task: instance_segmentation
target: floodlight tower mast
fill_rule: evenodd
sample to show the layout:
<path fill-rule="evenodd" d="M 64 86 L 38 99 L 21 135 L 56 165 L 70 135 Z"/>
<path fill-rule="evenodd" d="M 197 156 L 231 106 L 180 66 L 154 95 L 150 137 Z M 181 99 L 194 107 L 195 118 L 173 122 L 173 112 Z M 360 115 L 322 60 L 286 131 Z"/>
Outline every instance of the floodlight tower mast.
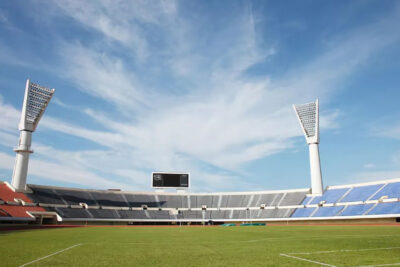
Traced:
<path fill-rule="evenodd" d="M 55 89 L 49 89 L 40 85 L 33 83 L 28 79 L 26 83 L 26 86 L 19 128 L 20 134 L 19 145 L 13 150 L 17 153 L 14 168 L 12 180 L 12 185 L 15 191 L 24 191 L 26 186 L 27 172 L 28 168 L 29 156 L 33 151 L 31 148 L 32 133 L 36 130 L 37 125 L 54 93 Z"/>
<path fill-rule="evenodd" d="M 293 105 L 296 114 L 301 126 L 307 142 L 309 146 L 310 167 L 311 175 L 311 180 L 312 194 L 317 195 L 323 194 L 323 187 L 321 169 L 320 163 L 319 148 L 318 146 L 319 142 L 319 104 L 318 99 L 314 102 L 298 105 Z"/>

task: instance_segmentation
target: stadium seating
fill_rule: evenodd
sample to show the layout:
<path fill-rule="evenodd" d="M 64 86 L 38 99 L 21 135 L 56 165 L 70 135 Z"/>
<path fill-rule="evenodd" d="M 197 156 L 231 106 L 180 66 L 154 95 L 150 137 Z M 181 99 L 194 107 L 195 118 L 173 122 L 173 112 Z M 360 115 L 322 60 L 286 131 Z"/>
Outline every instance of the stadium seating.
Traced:
<path fill-rule="evenodd" d="M 120 218 L 123 219 L 149 219 L 146 214 L 145 211 L 141 210 L 117 210 L 118 213 Z"/>
<path fill-rule="evenodd" d="M 304 198 L 305 200 L 305 194 L 302 192 L 288 192 L 290 193 L 286 193 L 286 194 L 281 201 L 280 200 L 279 206 L 284 206 L 297 205 L 303 201 Z"/>
<path fill-rule="evenodd" d="M 389 183 L 384 186 L 379 192 L 370 199 L 376 200 L 379 199 L 384 196 L 386 196 L 389 198 L 400 198 L 400 182 L 395 182 L 397 183 Z"/>
<path fill-rule="evenodd" d="M 306 205 L 310 203 L 309 202 L 313 199 L 313 196 L 306 196 L 306 198 L 304 198 L 303 202 L 302 200 L 302 205 Z"/>
<path fill-rule="evenodd" d="M 6 205 L 0 205 L 0 210 L 2 210 L 7 216 L 19 218 L 30 218 L 32 217 L 28 215 L 27 212 L 32 211 L 41 211 L 41 212 L 45 211 L 43 208 L 39 207 L 22 206 Z"/>
<path fill-rule="evenodd" d="M 12 191 L 5 183 L 0 182 L 0 198 L 4 201 L 15 201 L 15 199 L 20 199 L 26 202 L 30 203 L 32 202 L 25 194 Z"/>
<path fill-rule="evenodd" d="M 338 213 L 345 207 L 343 206 L 332 206 L 328 207 L 319 207 L 316 212 L 311 216 L 313 217 L 330 217 L 338 215 Z"/>
<path fill-rule="evenodd" d="M 197 194 L 185 193 L 181 194 L 145 192 L 129 192 L 105 190 L 91 190 L 30 185 L 27 194 L 13 192 L 6 184 L 0 182 L 0 218 L 26 217 L 32 218 L 26 211 L 53 211 L 59 214 L 65 221 L 72 220 L 103 220 L 116 221 L 121 220 L 144 221 L 174 221 L 178 220 L 189 221 L 203 221 L 214 220 L 225 221 L 234 220 L 239 221 L 279 219 L 300 219 L 354 217 L 365 216 L 400 215 L 400 185 L 398 181 L 384 183 L 352 185 L 341 187 L 328 187 L 322 196 L 307 195 L 308 190 L 274 191 L 249 193 L 219 193 Z M 23 206 L 19 199 L 30 205 Z M 88 206 L 80 204 L 85 202 Z"/>
<path fill-rule="evenodd" d="M 18 218 L 26 218 L 33 219 L 27 212 L 33 211 L 34 212 L 44 212 L 45 209 L 35 206 L 22 206 L 21 203 L 16 202 L 16 200 L 21 200 L 27 203 L 32 203 L 31 199 L 28 198 L 25 194 L 21 193 L 15 192 L 8 187 L 5 183 L 0 182 L 0 197 L 3 202 L 0 206 L 0 220 L 6 218 L 11 218 L 9 217 Z"/>
<path fill-rule="evenodd" d="M 66 204 L 66 202 L 62 200 L 58 194 L 57 194 L 53 188 L 48 188 L 31 185 L 28 187 L 34 192 L 32 193 L 27 193 L 27 196 L 37 203 L 59 204 Z"/>
<path fill-rule="evenodd" d="M 91 214 L 93 218 L 108 219 L 120 219 L 119 213 L 114 209 L 88 209 L 87 211 Z"/>
<path fill-rule="evenodd" d="M 228 198 L 229 207 L 243 207 L 241 206 L 244 195 L 229 195 Z"/>
<path fill-rule="evenodd" d="M 296 209 L 292 216 L 293 218 L 304 217 L 310 217 L 313 212 L 314 212 L 316 208 L 298 208 L 300 209 Z"/>
<path fill-rule="evenodd" d="M 185 211 L 181 211 L 182 217 L 184 219 L 201 219 L 202 217 L 202 211 L 184 210 Z M 222 214 L 220 214 L 218 213 L 219 216 L 217 216 L 217 211 L 212 211 L 211 214 L 215 214 L 213 218 L 221 218 Z"/>
<path fill-rule="evenodd" d="M 342 212 L 341 211 L 340 216 L 358 216 L 362 215 L 372 208 L 374 204 L 361 204 L 357 205 L 350 205 L 346 206 Z"/>
<path fill-rule="evenodd" d="M 349 190 L 349 188 L 340 188 L 338 189 L 330 189 L 326 190 L 322 196 L 318 196 L 314 197 L 310 203 L 311 204 L 318 204 L 323 201 L 324 201 L 327 203 L 335 203 L 342 197 L 345 192 Z"/>
<path fill-rule="evenodd" d="M 167 208 L 180 208 L 187 207 L 187 201 L 186 197 L 182 196 L 161 195 L 158 196 L 160 207 Z"/>
<path fill-rule="evenodd" d="M 368 212 L 368 215 L 374 215 L 393 214 L 400 214 L 400 203 L 398 202 L 389 202 L 387 203 L 380 203 L 374 207 L 371 211 Z"/>
<path fill-rule="evenodd" d="M 343 198 L 339 201 L 342 202 L 348 202 L 365 201 L 381 188 L 384 184 L 375 184 L 377 185 L 373 185 L 361 186 L 352 188 L 350 192 Z"/>
<path fill-rule="evenodd" d="M 213 219 L 228 218 L 229 216 L 230 211 L 228 210 L 215 210 L 211 211 L 211 219 Z M 201 218 L 201 216 L 197 216 L 197 218 Z"/>
<path fill-rule="evenodd" d="M 58 207 L 54 209 L 48 208 L 49 211 L 55 211 L 59 214 L 64 218 L 92 218 L 94 217 L 90 215 L 92 214 L 89 214 L 88 210 L 80 208 L 62 208 Z"/>
<path fill-rule="evenodd" d="M 159 220 L 159 219 L 163 220 L 164 219 L 171 219 L 170 213 L 168 211 L 160 210 L 162 211 L 156 210 L 149 210 L 147 211 L 149 219 Z"/>
<path fill-rule="evenodd" d="M 128 202 L 129 207 L 141 207 L 144 205 L 146 205 L 148 207 L 160 207 L 164 205 L 165 205 L 165 201 L 157 201 L 155 195 L 139 194 L 125 194 L 125 196 Z"/>
<path fill-rule="evenodd" d="M 1 207 L 3 206 L 0 206 L 0 218 L 3 217 L 3 218 L 6 217 L 12 217 L 11 214 L 10 214 Z"/>
<path fill-rule="evenodd" d="M 60 198 L 65 200 L 68 204 L 77 205 L 80 203 L 85 203 L 90 206 L 97 206 L 99 205 L 96 201 L 92 196 L 90 192 L 79 190 L 80 191 L 74 190 L 68 190 L 56 189 L 55 192 Z"/>
<path fill-rule="evenodd" d="M 93 191 L 91 194 L 98 204 L 102 206 L 108 206 L 123 207 L 127 207 L 128 203 L 124 198 L 123 194 L 118 193 L 114 192 L 110 192 L 104 191 L 106 192 Z"/>
<path fill-rule="evenodd" d="M 280 196 L 282 196 L 279 194 L 270 193 L 266 194 L 255 194 L 252 200 L 249 204 L 248 206 L 251 207 L 258 207 L 262 204 L 264 204 L 267 206 L 272 206 L 274 200 L 275 200 Z M 305 196 L 305 193 L 304 194 Z"/>

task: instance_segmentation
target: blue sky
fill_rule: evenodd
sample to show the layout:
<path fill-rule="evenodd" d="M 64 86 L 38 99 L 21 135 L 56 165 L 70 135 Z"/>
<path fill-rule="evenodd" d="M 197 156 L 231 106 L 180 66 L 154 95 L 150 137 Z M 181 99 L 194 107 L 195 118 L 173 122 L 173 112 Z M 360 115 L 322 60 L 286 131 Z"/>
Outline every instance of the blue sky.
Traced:
<path fill-rule="evenodd" d="M 400 71 L 400 6 L 398 1 L 120 1 L 0 1 L 0 179 L 10 181 L 15 156 L 12 149 L 18 142 L 18 122 L 26 78 L 57 90 L 33 137 L 33 149 L 29 169 L 28 183 L 70 186 L 88 188 L 120 188 L 128 190 L 150 190 L 150 175 L 152 171 L 187 171 L 191 173 L 192 191 L 236 191 L 305 188 L 310 186 L 308 149 L 291 105 L 320 100 L 321 124 L 320 151 L 324 185 L 334 185 L 400 177 L 400 112 L 398 108 Z"/>

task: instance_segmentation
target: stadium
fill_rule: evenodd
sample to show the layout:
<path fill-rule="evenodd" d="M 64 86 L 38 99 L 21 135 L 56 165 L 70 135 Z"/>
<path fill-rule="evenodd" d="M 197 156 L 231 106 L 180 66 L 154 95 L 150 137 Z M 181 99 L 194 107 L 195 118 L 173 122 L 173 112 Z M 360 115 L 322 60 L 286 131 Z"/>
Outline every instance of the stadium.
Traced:
<path fill-rule="evenodd" d="M 395 27 L 400 16 L 400 4 L 389 1 L 381 5 L 372 2 L 295 2 L 282 4 L 266 1 L 105 1 L 92 2 L 64 1 L 44 2 L 27 0 L 23 3 L 0 2 L 0 36 L 0 63 L 0 168 L 0 266 L 348 266 L 357 267 L 400 266 L 400 198 L 398 92 L 400 32 Z"/>
<path fill-rule="evenodd" d="M 273 191 L 218 193 L 187 193 L 185 189 L 189 188 L 189 174 L 153 173 L 153 186 L 161 192 L 128 192 L 115 189 L 111 190 L 91 190 L 26 184 L 29 156 L 31 149 L 32 135 L 53 95 L 56 90 L 46 88 L 27 80 L 20 125 L 20 145 L 14 150 L 17 154 L 12 181 L 12 185 L 3 181 L 1 195 L 2 221 L 25 222 L 64 224 L 69 223 L 85 224 L 90 223 L 151 224 L 211 224 L 265 222 L 271 223 L 328 222 L 332 223 L 345 221 L 350 222 L 362 220 L 368 222 L 400 222 L 400 179 L 338 186 L 323 187 L 319 154 L 319 101 L 293 106 L 309 146 L 310 156 L 311 188 Z M 162 188 L 176 188 L 178 192 L 163 192 Z"/>
<path fill-rule="evenodd" d="M 318 147 L 319 141 L 319 101 L 293 106 L 309 146 L 310 156 L 311 188 L 269 191 L 245 192 L 187 193 L 190 182 L 189 174 L 153 173 L 153 186 L 157 192 L 130 192 L 117 189 L 103 190 L 85 189 L 26 184 L 29 156 L 32 152 L 31 147 L 32 135 L 53 95 L 56 90 L 46 88 L 27 80 L 20 125 L 20 145 L 14 150 L 17 154 L 11 185 L 6 181 L 0 183 L 0 220 L 5 230 L 55 226 L 62 227 L 114 226 L 155 225 L 174 225 L 179 227 L 200 226 L 248 226 L 261 227 L 268 225 L 303 225 L 307 224 L 352 225 L 357 228 L 351 232 L 366 231 L 379 231 L 390 229 L 395 232 L 388 235 L 375 234 L 379 239 L 383 238 L 392 246 L 361 249 L 343 249 L 329 251 L 279 253 L 278 256 L 294 260 L 293 265 L 310 264 L 338 266 L 319 261 L 301 255 L 348 253 L 356 254 L 355 261 L 359 261 L 357 253 L 390 251 L 388 258 L 397 258 L 399 248 L 396 244 L 400 219 L 400 179 L 386 180 L 366 183 L 323 187 Z M 269 233 L 267 238 L 256 238 L 260 233 L 254 232 L 256 236 L 249 240 L 233 241 L 237 243 L 268 242 L 275 239 Z M 310 226 L 318 229 L 341 232 L 347 229 L 342 227 L 325 229 L 317 226 Z M 355 237 L 359 240 L 370 235 L 352 234 L 341 238 L 346 239 Z M 59 259 L 64 264 L 77 264 L 78 259 Z M 400 264 L 391 262 L 382 264 L 379 258 L 379 265 L 367 266 L 387 266 Z M 164 192 L 164 188 L 175 188 L 177 192 Z M 69 250 L 82 245 L 78 243 L 64 249 Z M 222 245 L 229 241 L 229 237 L 223 237 Z M 40 258 L 26 263 L 30 264 L 43 260 Z M 234 264 L 243 265 L 242 259 Z M 282 264 L 282 260 L 270 265 Z M 375 225 L 382 225 L 378 228 L 370 228 Z M 51 260 L 48 264 L 59 264 Z M 228 264 L 225 259 L 220 265 Z M 196 261 L 194 265 L 205 264 Z M 288 231 L 278 227 L 278 231 Z M 333 235 L 324 238 L 337 238 Z M 179 264 L 188 265 L 182 260 Z M 11 254 L 8 259 L 15 260 Z M 118 235 L 111 234 L 113 239 Z M 285 237 L 274 237 L 278 240 Z M 60 249 L 56 254 L 64 252 Z M 174 261 L 168 264 L 178 264 Z M 340 261 L 347 260 L 339 257 Z M 250 260 L 251 265 L 256 263 Z M 302 240 L 303 236 L 296 241 Z"/>

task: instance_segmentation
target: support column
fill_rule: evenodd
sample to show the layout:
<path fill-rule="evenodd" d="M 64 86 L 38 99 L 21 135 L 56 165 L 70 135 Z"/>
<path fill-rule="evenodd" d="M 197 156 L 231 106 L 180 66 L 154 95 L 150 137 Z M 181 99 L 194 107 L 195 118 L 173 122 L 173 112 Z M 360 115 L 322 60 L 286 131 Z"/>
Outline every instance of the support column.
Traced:
<path fill-rule="evenodd" d="M 319 150 L 318 143 L 310 143 L 309 146 L 310 167 L 311 176 L 311 180 L 312 194 L 323 194 L 323 189 L 322 178 L 320 162 Z"/>
<path fill-rule="evenodd" d="M 26 185 L 28 166 L 29 159 L 29 155 L 34 152 L 29 148 L 31 147 L 32 131 L 22 130 L 20 133 L 20 139 L 18 147 L 13 150 L 17 153 L 14 168 L 12 181 L 12 185 L 17 192 L 21 192 L 25 191 Z"/>

